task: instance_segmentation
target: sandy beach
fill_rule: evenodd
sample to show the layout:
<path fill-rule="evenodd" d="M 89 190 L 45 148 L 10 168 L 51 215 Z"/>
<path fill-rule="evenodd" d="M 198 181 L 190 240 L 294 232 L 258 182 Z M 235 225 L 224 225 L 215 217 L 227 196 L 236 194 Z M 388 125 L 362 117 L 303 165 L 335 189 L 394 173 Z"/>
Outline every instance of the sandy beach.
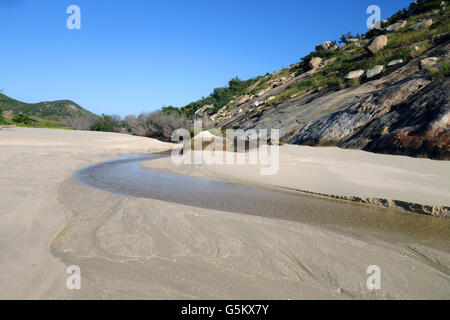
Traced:
<path fill-rule="evenodd" d="M 357 150 L 340 149 L 335 147 L 314 147 L 290 145 L 284 145 L 279 148 L 280 166 L 276 175 L 261 175 L 261 169 L 268 165 L 249 164 L 249 155 L 246 156 L 244 164 L 229 164 L 175 165 L 170 158 L 154 160 L 142 163 L 142 167 L 153 170 L 160 170 L 199 177 L 251 184 L 264 185 L 298 190 L 318 194 L 345 198 L 378 199 L 396 200 L 423 205 L 450 207 L 450 162 L 416 158 L 378 154 Z M 226 159 L 224 155 L 217 157 Z"/>
<path fill-rule="evenodd" d="M 89 164 L 109 159 L 123 153 L 158 151 L 168 148 L 166 144 L 153 140 L 117 134 L 44 129 L 13 128 L 0 130 L 0 196 L 2 205 L 0 211 L 0 299 L 34 299 L 95 298 L 95 293 L 89 289 L 89 284 L 85 281 L 81 292 L 66 290 L 66 266 L 54 257 L 49 250 L 49 243 L 52 238 L 64 224 L 64 210 L 58 199 L 58 189 L 61 182 L 72 176 L 73 172 Z"/>
<path fill-rule="evenodd" d="M 202 208 L 146 198 L 121 195 L 90 187 L 75 180 L 73 174 L 81 168 L 125 154 L 159 152 L 169 149 L 172 145 L 155 140 L 119 134 L 62 130 L 13 128 L 0 130 L 0 253 L 0 299 L 302 299 L 450 299 L 450 248 L 434 244 L 434 239 L 408 240 L 396 242 L 383 237 L 382 226 L 377 238 L 361 228 L 338 231 L 332 228 L 289 220 Z M 332 148 L 311 148 L 287 145 L 280 148 L 280 172 L 274 176 L 259 176 L 259 167 L 249 165 L 175 166 L 169 158 L 152 160 L 140 164 L 143 169 L 161 172 L 172 172 L 212 179 L 293 189 L 328 195 L 396 200 L 438 207 L 450 206 L 450 166 L 449 162 L 380 155 L 357 151 Z M 449 219 L 385 210 L 387 214 L 404 214 L 431 231 L 438 230 L 440 243 L 448 241 Z M 82 289 L 73 291 L 66 288 L 66 268 L 70 265 L 80 266 L 82 276 Z M 367 289 L 367 266 L 376 265 L 381 268 L 381 290 Z"/>

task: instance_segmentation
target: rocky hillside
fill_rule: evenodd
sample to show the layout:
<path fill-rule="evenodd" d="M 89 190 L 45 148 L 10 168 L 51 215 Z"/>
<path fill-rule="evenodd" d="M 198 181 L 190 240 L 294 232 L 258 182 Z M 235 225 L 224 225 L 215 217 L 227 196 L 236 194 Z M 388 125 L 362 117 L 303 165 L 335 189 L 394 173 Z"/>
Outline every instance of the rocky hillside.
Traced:
<path fill-rule="evenodd" d="M 0 94 L 0 111 L 5 115 L 10 115 L 23 113 L 32 116 L 36 116 L 45 119 L 64 119 L 72 117 L 95 117 L 94 114 L 84 109 L 80 106 L 72 101 L 66 100 L 43 102 L 32 104 L 21 102 L 11 98 L 3 94 Z"/>
<path fill-rule="evenodd" d="M 215 105 L 197 104 L 194 118 L 202 118 L 218 129 L 238 128 L 245 129 L 255 128 L 280 129 L 283 142 L 316 146 L 332 146 L 361 149 L 375 152 L 450 160 L 450 82 L 449 78 L 450 60 L 450 25 L 448 1 L 421 0 L 413 2 L 408 9 L 402 10 L 389 19 L 382 22 L 381 29 L 373 29 L 361 37 L 343 36 L 341 47 L 334 41 L 318 44 L 314 51 L 298 63 L 279 71 L 256 79 L 219 109 Z"/>

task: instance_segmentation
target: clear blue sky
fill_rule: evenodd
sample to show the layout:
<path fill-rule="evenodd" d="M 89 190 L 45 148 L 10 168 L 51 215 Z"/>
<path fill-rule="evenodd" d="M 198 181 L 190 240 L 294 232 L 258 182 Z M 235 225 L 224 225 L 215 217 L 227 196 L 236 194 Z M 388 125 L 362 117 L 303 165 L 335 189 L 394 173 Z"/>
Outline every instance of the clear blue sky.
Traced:
<path fill-rule="evenodd" d="M 411 0 L 317 0 L 313 1 L 291 0 L 264 1 L 244 0 L 171 1 L 133 0 L 0 0 L 0 24 L 1 40 L 0 57 L 1 73 L 0 88 L 9 96 L 27 102 L 63 99 L 71 99 L 93 112 L 125 115 L 158 109 L 164 105 L 182 106 L 209 94 L 213 88 L 226 85 L 228 80 L 236 76 L 245 79 L 271 72 L 294 63 L 314 49 L 315 45 L 323 41 L 337 39 L 345 32 L 366 32 L 366 8 L 372 4 L 380 5 L 383 20 L 409 4 Z M 66 8 L 74 3 L 81 8 L 82 30 L 68 30 Z"/>

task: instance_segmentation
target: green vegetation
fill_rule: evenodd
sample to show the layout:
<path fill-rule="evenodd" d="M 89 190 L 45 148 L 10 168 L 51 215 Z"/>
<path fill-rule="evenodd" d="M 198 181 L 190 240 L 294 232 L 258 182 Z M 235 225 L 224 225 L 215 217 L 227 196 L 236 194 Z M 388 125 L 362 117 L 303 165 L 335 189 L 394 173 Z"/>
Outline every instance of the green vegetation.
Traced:
<path fill-rule="evenodd" d="M 402 9 L 398 11 L 388 19 L 388 21 L 387 25 L 390 25 L 398 22 L 402 20 L 405 20 L 407 17 L 408 10 L 406 9 Z"/>
<path fill-rule="evenodd" d="M 67 129 L 70 127 L 64 121 L 50 120 L 34 116 L 32 117 L 26 114 L 17 114 L 11 115 L 9 114 L 3 115 L 0 110 L 0 124 L 9 125 L 14 125 L 22 127 L 46 128 L 63 129 Z"/>
<path fill-rule="evenodd" d="M 429 28 L 414 30 L 408 28 L 419 20 L 425 18 L 430 11 L 440 7 L 441 0 L 427 2 L 414 16 L 408 18 L 406 9 L 400 10 L 390 18 L 387 22 L 382 24 L 383 28 L 402 20 L 407 20 L 407 26 L 396 32 L 387 33 L 383 30 L 373 29 L 363 35 L 347 33 L 343 35 L 339 39 L 343 46 L 335 50 L 324 50 L 314 51 L 303 57 L 297 65 L 283 69 L 273 74 L 268 73 L 263 77 L 258 77 L 247 80 L 242 80 L 236 77 L 229 81 L 227 86 L 214 89 L 210 95 L 180 108 L 176 108 L 172 106 L 164 107 L 158 113 L 144 114 L 137 117 L 128 117 L 121 121 L 112 121 L 103 115 L 92 128 L 96 130 L 115 131 L 121 128 L 136 134 L 157 137 L 165 132 L 161 123 L 178 123 L 184 119 L 191 119 L 195 112 L 206 105 L 214 105 L 212 112 L 214 113 L 227 104 L 230 112 L 235 105 L 232 101 L 237 101 L 245 95 L 255 95 L 262 90 L 269 88 L 271 81 L 293 73 L 300 75 L 310 70 L 309 64 L 312 58 L 319 57 L 323 59 L 325 65 L 317 72 L 305 75 L 303 80 L 292 85 L 259 109 L 272 106 L 294 97 L 300 96 L 312 90 L 330 88 L 342 89 L 346 87 L 360 85 L 360 79 L 344 81 L 344 77 L 351 71 L 358 70 L 367 70 L 377 65 L 383 65 L 387 70 L 387 64 L 395 59 L 402 59 L 405 63 L 417 57 L 433 46 L 431 39 L 433 35 L 448 32 L 448 8 L 443 12 L 433 15 L 433 25 Z M 365 51 L 364 46 L 375 37 L 384 34 L 388 37 L 388 45 L 375 55 L 371 55 Z M 448 75 L 448 64 L 441 68 L 440 73 Z M 360 39 L 360 44 L 349 43 L 348 39 Z"/>
<path fill-rule="evenodd" d="M 271 75 L 266 75 L 264 81 L 260 80 L 260 82 L 256 87 L 247 94 L 254 95 L 263 90 L 269 87 L 268 80 L 272 79 L 271 78 Z"/>
<path fill-rule="evenodd" d="M 446 9 L 432 15 L 433 23 L 429 28 L 410 30 L 411 26 L 429 17 L 431 11 L 439 8 L 442 0 L 433 0 L 426 3 L 410 18 L 406 9 L 400 10 L 382 24 L 383 28 L 402 20 L 407 20 L 407 26 L 395 32 L 387 33 L 383 30 L 373 29 L 363 35 L 348 33 L 342 35 L 339 40 L 342 46 L 333 50 L 312 51 L 297 64 L 274 73 L 246 80 L 242 80 L 237 77 L 231 79 L 225 87 L 215 88 L 211 94 L 180 108 L 165 106 L 155 112 L 129 116 L 123 119 L 115 115 L 94 115 L 73 102 L 66 100 L 28 104 L 10 98 L 0 93 L 0 110 L 9 111 L 3 115 L 0 111 L 0 123 L 14 123 L 24 126 L 62 128 L 118 132 L 127 132 L 132 134 L 169 140 L 172 130 L 179 128 L 186 128 L 192 131 L 191 124 L 187 121 L 192 119 L 195 112 L 206 105 L 214 105 L 213 113 L 227 105 L 230 112 L 244 95 L 254 95 L 280 81 L 273 81 L 294 73 L 301 79 L 289 86 L 277 96 L 258 108 L 260 110 L 318 89 L 341 89 L 351 86 L 358 86 L 364 78 L 344 81 L 344 77 L 351 71 L 360 70 L 366 71 L 377 65 L 383 65 L 387 70 L 387 64 L 395 59 L 402 59 L 407 63 L 435 45 L 431 39 L 435 35 L 446 33 L 449 29 L 449 14 L 450 6 L 446 5 Z M 371 39 L 382 34 L 387 35 L 388 45 L 374 55 L 369 54 L 364 48 Z M 448 77 L 450 67 L 447 60 L 442 66 L 427 68 L 434 77 Z M 320 69 L 310 73 L 310 60 L 315 57 L 323 58 L 323 63 Z M 349 39 L 359 39 L 360 43 L 349 43 Z"/>
<path fill-rule="evenodd" d="M 295 69 L 297 70 L 297 74 L 303 73 L 305 71 L 309 69 L 309 63 L 313 57 L 319 57 L 325 60 L 326 60 L 339 55 L 339 50 L 321 50 L 319 51 L 314 51 L 302 58 L 299 64 Z"/>
<path fill-rule="evenodd" d="M 206 105 L 214 105 L 213 111 L 216 112 L 231 101 L 233 97 L 243 95 L 249 87 L 256 83 L 260 78 L 260 77 L 250 79 L 245 81 L 240 80 L 237 76 L 229 81 L 227 87 L 215 88 L 211 94 L 207 97 L 197 101 L 193 102 L 182 108 L 181 107 L 181 112 L 185 114 L 189 117 L 192 117 L 195 112 L 199 109 Z"/>
<path fill-rule="evenodd" d="M 347 44 L 350 39 L 356 39 L 361 40 L 363 36 L 358 33 L 359 34 L 354 35 L 350 32 L 347 33 L 342 35 L 339 40 L 339 43 L 343 44 Z"/>
<path fill-rule="evenodd" d="M 31 104 L 18 101 L 0 93 L 0 107 L 5 111 L 10 111 L 16 114 L 23 113 L 32 116 L 38 116 L 43 118 L 60 119 L 75 116 L 92 116 L 93 114 L 70 100 L 64 100 L 49 102 L 43 102 Z"/>
<path fill-rule="evenodd" d="M 444 63 L 443 63 L 440 68 L 438 67 L 432 66 L 426 67 L 426 68 L 430 74 L 431 74 L 434 79 L 442 80 L 445 76 L 446 77 L 450 75 L 450 63 L 448 62 Z"/>
<path fill-rule="evenodd" d="M 18 126 L 45 128 L 56 128 L 60 129 L 71 128 L 79 129 L 68 124 L 72 118 L 80 118 L 93 119 L 97 116 L 81 107 L 75 103 L 69 100 L 63 100 L 51 102 L 43 102 L 32 104 L 22 102 L 11 98 L 1 93 L 0 94 L 0 110 L 2 110 L 6 113 L 1 115 L 0 119 L 0 123 L 5 124 L 14 124 Z"/>
<path fill-rule="evenodd" d="M 450 74 L 450 63 L 446 62 L 448 63 L 444 63 L 441 67 L 441 74 L 444 76 L 449 76 Z"/>
<path fill-rule="evenodd" d="M 27 114 L 15 114 L 12 118 L 12 120 L 14 123 L 21 124 L 29 125 L 37 121 L 33 119 Z"/>
<path fill-rule="evenodd" d="M 448 18 L 449 8 L 433 16 L 433 25 L 429 28 L 414 30 L 409 29 L 410 26 L 425 18 L 429 11 L 439 8 L 441 1 L 432 1 L 427 3 L 426 8 L 420 10 L 420 13 L 409 18 L 406 27 L 396 32 L 386 34 L 388 38 L 388 45 L 374 56 L 367 53 L 362 47 L 351 44 L 346 44 L 337 50 L 315 51 L 302 58 L 296 69 L 297 75 L 302 74 L 310 69 L 309 63 L 313 57 L 321 57 L 327 64 L 320 71 L 312 75 L 296 85 L 290 87 L 265 105 L 269 107 L 317 88 L 336 87 L 341 89 L 345 87 L 360 85 L 360 79 L 355 79 L 344 82 L 343 78 L 351 71 L 358 70 L 368 70 L 377 65 L 382 65 L 386 68 L 388 63 L 395 59 L 402 59 L 405 63 L 419 56 L 433 45 L 431 37 L 438 34 L 448 32 L 449 26 Z M 342 35 L 340 39 L 340 43 L 348 43 L 347 39 L 356 38 L 369 40 L 379 35 L 385 34 L 383 30 L 373 29 L 362 36 L 349 33 Z M 394 14 L 383 27 L 407 18 L 407 10 L 403 9 Z M 444 64 L 441 70 L 436 70 L 442 75 L 448 75 L 449 64 Z"/>
<path fill-rule="evenodd" d="M 98 117 L 90 129 L 94 131 L 113 132 L 118 132 L 119 130 L 122 126 L 120 117 L 116 115 L 109 115 L 103 114 L 99 117 Z"/>
<path fill-rule="evenodd" d="M 165 106 L 161 108 L 161 111 L 166 114 L 169 115 L 170 115 L 175 112 L 178 113 L 182 112 L 181 111 L 180 109 L 172 106 Z"/>

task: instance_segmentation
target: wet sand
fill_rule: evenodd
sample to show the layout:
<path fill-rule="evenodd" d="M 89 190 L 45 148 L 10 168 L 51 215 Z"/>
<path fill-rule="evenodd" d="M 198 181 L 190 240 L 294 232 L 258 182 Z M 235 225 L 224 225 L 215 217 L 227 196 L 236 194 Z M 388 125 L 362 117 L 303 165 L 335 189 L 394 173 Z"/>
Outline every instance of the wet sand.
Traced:
<path fill-rule="evenodd" d="M 3 204 L 0 210 L 0 260 L 0 298 L 33 298 L 62 299 L 67 298 L 140 299 L 331 299 L 424 299 L 429 298 L 446 299 L 450 298 L 450 254 L 431 239 L 430 245 L 413 237 L 393 242 L 378 238 L 369 233 L 343 231 L 307 222 L 221 210 L 156 199 L 109 192 L 77 181 L 73 174 L 81 168 L 125 154 L 162 151 L 168 146 L 154 140 L 115 134 L 33 129 L 15 129 L 11 131 L 0 131 L 0 198 Z M 66 290 L 66 265 L 80 265 L 82 276 L 82 291 L 75 292 Z M 381 267 L 381 290 L 368 290 L 366 269 L 370 264 Z M 425 217 L 439 222 L 443 219 Z M 303 211 L 308 212 L 310 205 L 306 205 Z"/>
<path fill-rule="evenodd" d="M 58 187 L 64 180 L 71 177 L 76 170 L 93 163 L 113 158 L 120 154 L 136 152 L 155 152 L 167 149 L 168 145 L 155 140 L 124 135 L 107 133 L 61 130 L 18 128 L 0 129 L 0 299 L 67 299 L 94 298 L 99 296 L 85 280 L 80 291 L 70 291 L 66 289 L 66 265 L 54 257 L 49 250 L 49 242 L 65 222 L 63 207 L 58 201 Z"/>
<path fill-rule="evenodd" d="M 172 173 L 168 171 L 144 169 L 140 165 L 150 167 L 153 161 L 164 162 L 169 169 L 169 155 L 139 154 L 124 156 L 79 170 L 74 175 L 76 180 L 93 187 L 127 196 L 160 200 L 202 208 L 306 223 L 363 236 L 371 235 L 381 240 L 399 243 L 406 243 L 410 241 L 450 252 L 450 220 L 415 214 L 344 201 L 276 188 L 269 188 L 263 185 L 246 185 L 235 182 L 228 182 Z"/>

